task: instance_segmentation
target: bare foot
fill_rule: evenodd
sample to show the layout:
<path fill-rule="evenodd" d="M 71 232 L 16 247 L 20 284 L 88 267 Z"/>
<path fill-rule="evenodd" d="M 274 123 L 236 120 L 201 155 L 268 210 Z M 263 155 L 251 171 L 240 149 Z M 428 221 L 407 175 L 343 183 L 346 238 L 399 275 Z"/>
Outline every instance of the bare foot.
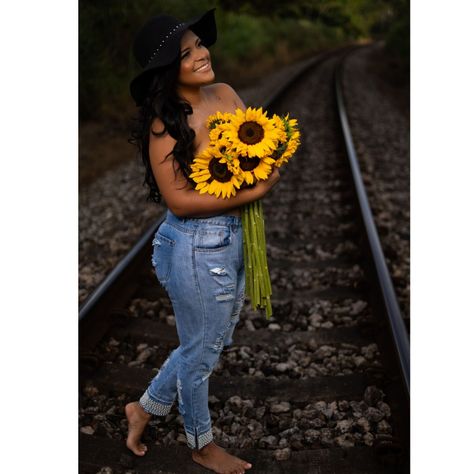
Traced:
<path fill-rule="evenodd" d="M 209 469 L 210 469 L 219 474 L 244 474 L 246 469 L 250 469 L 253 465 L 239 458 L 228 453 L 222 448 L 212 441 L 205 446 L 200 450 L 192 449 L 192 459 L 196 462 Z"/>
<path fill-rule="evenodd" d="M 145 412 L 138 402 L 130 402 L 125 407 L 125 413 L 127 417 L 129 430 L 126 445 L 133 453 L 139 456 L 143 456 L 147 450 L 147 446 L 141 442 L 140 438 L 147 424 L 151 417 L 151 415 Z"/>

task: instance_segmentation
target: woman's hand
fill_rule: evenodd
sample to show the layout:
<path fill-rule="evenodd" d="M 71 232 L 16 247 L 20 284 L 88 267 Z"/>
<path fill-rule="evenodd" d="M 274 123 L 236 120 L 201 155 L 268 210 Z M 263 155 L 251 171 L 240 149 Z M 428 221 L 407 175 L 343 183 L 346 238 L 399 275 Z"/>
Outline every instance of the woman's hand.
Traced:
<path fill-rule="evenodd" d="M 270 186 L 272 187 L 279 181 L 280 177 L 279 168 L 273 165 L 272 168 L 272 172 L 269 176 L 267 180 L 268 181 Z"/>
<path fill-rule="evenodd" d="M 258 188 L 260 193 L 261 193 L 262 197 L 267 193 L 268 193 L 273 186 L 279 181 L 280 177 L 279 168 L 274 166 L 271 173 L 266 180 L 260 181 L 259 180 L 255 188 Z"/>

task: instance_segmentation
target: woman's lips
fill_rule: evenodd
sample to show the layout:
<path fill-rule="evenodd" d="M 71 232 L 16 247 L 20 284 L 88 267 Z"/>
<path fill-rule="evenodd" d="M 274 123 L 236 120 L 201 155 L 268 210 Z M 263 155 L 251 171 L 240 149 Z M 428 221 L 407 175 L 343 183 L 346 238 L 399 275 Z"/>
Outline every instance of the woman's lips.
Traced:
<path fill-rule="evenodd" d="M 207 62 L 206 64 L 202 66 L 195 70 L 195 72 L 205 72 L 209 70 L 210 70 L 211 66 L 210 67 L 210 62 Z"/>

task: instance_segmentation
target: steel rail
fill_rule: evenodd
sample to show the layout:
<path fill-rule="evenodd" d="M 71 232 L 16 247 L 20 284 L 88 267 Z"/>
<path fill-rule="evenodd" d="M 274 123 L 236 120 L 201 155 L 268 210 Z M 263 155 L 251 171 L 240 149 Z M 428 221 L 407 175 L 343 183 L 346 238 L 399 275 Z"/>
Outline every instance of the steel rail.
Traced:
<path fill-rule="evenodd" d="M 80 307 L 79 314 L 79 321 L 83 320 L 96 306 L 103 297 L 113 286 L 119 278 L 127 269 L 135 259 L 142 251 L 145 246 L 149 243 L 158 227 L 164 220 L 166 216 L 166 210 L 160 216 L 144 233 L 125 256 L 109 274 L 105 278 L 93 292 L 89 296 Z"/>
<path fill-rule="evenodd" d="M 375 223 L 361 174 L 358 159 L 355 151 L 342 91 L 342 75 L 343 61 L 347 55 L 343 55 L 340 59 L 335 71 L 335 87 L 338 112 L 356 193 L 370 249 L 383 298 L 384 308 L 388 318 L 392 336 L 400 365 L 407 394 L 409 397 L 410 385 L 410 345 L 406 327 L 402 317 L 393 285 L 388 269 Z"/>

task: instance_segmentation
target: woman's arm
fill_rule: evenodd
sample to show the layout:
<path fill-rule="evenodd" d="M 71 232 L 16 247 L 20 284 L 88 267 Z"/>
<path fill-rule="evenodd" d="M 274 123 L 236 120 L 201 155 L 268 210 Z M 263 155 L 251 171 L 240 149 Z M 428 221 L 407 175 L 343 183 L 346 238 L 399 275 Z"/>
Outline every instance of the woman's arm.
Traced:
<path fill-rule="evenodd" d="M 193 188 L 178 168 L 179 164 L 174 160 L 172 155 L 166 158 L 167 154 L 173 149 L 176 142 L 168 133 L 161 137 L 150 136 L 150 161 L 155 179 L 168 208 L 176 215 L 182 217 L 188 216 L 201 217 L 216 215 L 261 198 L 267 193 L 280 178 L 279 172 L 276 167 L 267 180 L 258 182 L 255 187 L 239 190 L 236 195 L 228 198 L 220 198 L 206 193 L 201 194 Z"/>
<path fill-rule="evenodd" d="M 187 189 L 185 193 L 176 196 L 174 209 L 171 209 L 174 214 L 183 217 L 187 216 L 194 217 L 207 217 L 218 214 L 257 200 L 264 196 L 278 180 L 280 176 L 277 168 L 275 168 L 271 176 L 268 180 L 258 182 L 255 187 L 238 190 L 235 196 L 231 196 L 228 198 L 217 198 L 216 196 L 208 194 L 199 194 L 199 192 L 193 189 Z"/>

